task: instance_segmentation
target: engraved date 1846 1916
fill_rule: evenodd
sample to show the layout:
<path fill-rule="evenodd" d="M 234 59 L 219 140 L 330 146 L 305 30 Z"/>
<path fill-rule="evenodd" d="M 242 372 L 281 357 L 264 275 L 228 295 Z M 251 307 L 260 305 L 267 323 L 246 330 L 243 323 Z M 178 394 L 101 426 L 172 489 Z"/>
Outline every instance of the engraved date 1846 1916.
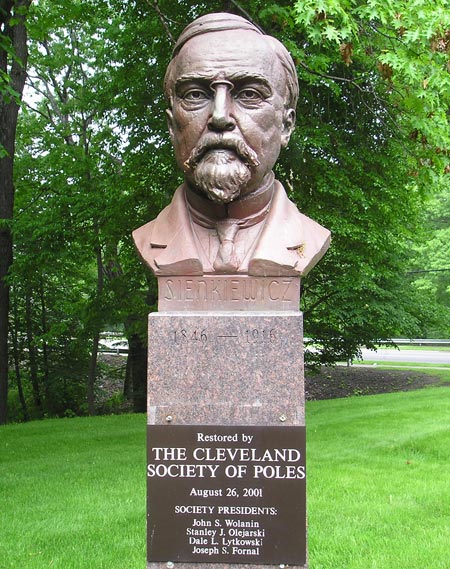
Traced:
<path fill-rule="evenodd" d="M 258 344 L 262 343 L 267 344 L 273 344 L 276 342 L 277 338 L 276 330 L 274 328 L 266 329 L 260 329 L 255 328 L 251 329 L 246 329 L 239 332 L 219 334 L 214 335 L 214 339 L 223 339 L 228 338 L 233 339 L 238 339 L 242 338 L 247 344 Z M 206 329 L 188 329 L 182 328 L 177 330 L 173 330 L 171 334 L 172 340 L 175 344 L 179 344 L 192 342 L 204 345 L 210 341 L 211 337 Z"/>

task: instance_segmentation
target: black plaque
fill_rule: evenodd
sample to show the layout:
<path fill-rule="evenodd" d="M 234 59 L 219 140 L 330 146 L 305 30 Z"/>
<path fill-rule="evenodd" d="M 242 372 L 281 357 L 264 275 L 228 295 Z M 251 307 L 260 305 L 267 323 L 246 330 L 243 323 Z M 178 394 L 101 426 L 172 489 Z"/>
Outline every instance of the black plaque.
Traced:
<path fill-rule="evenodd" d="M 177 562 L 279 564 L 305 565 L 306 560 L 306 500 L 305 427 L 280 427 L 148 425 L 148 456 L 147 553 L 148 561 Z"/>

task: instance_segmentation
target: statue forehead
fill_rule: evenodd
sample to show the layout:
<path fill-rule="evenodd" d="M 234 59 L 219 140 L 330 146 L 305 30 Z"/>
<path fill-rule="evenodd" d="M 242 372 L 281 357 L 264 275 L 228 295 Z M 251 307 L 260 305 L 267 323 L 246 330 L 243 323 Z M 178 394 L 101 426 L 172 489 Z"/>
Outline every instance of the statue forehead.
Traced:
<path fill-rule="evenodd" d="M 246 76 L 265 77 L 268 81 L 285 84 L 285 78 L 282 66 L 270 44 L 265 40 L 263 36 L 250 30 L 226 30 L 205 33 L 191 38 L 185 43 L 177 55 L 172 75 L 173 81 L 185 77 L 204 77 L 213 79 L 219 75 L 231 78 L 235 75 L 242 77 Z"/>

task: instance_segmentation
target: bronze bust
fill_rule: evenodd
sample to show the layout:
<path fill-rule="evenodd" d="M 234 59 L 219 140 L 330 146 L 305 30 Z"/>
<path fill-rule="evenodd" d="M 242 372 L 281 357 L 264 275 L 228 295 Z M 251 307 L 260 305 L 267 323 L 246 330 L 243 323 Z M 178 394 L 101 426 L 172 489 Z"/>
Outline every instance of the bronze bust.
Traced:
<path fill-rule="evenodd" d="M 177 163 L 184 173 L 184 182 L 176 191 L 172 201 L 156 219 L 134 231 L 133 236 L 140 255 L 157 276 L 225 274 L 261 276 L 303 276 L 321 259 L 329 245 L 330 232 L 302 214 L 288 198 L 282 185 L 275 179 L 272 171 L 281 149 L 287 145 L 294 127 L 298 85 L 295 66 L 288 52 L 278 40 L 264 34 L 247 20 L 231 14 L 217 13 L 199 18 L 186 27 L 177 42 L 165 78 L 165 93 L 169 106 L 167 113 L 169 130 Z"/>

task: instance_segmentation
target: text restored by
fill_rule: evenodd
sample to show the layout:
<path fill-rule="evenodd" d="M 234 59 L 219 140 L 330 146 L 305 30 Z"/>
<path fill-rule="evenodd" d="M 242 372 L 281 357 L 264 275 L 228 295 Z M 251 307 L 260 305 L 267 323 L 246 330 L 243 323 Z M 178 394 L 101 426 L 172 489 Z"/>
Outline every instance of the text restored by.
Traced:
<path fill-rule="evenodd" d="M 285 564 L 303 565 L 306 561 L 306 494 L 305 427 L 241 427 L 174 425 L 148 425 L 148 460 L 147 464 L 148 496 L 147 516 L 148 561 L 222 563 Z"/>

